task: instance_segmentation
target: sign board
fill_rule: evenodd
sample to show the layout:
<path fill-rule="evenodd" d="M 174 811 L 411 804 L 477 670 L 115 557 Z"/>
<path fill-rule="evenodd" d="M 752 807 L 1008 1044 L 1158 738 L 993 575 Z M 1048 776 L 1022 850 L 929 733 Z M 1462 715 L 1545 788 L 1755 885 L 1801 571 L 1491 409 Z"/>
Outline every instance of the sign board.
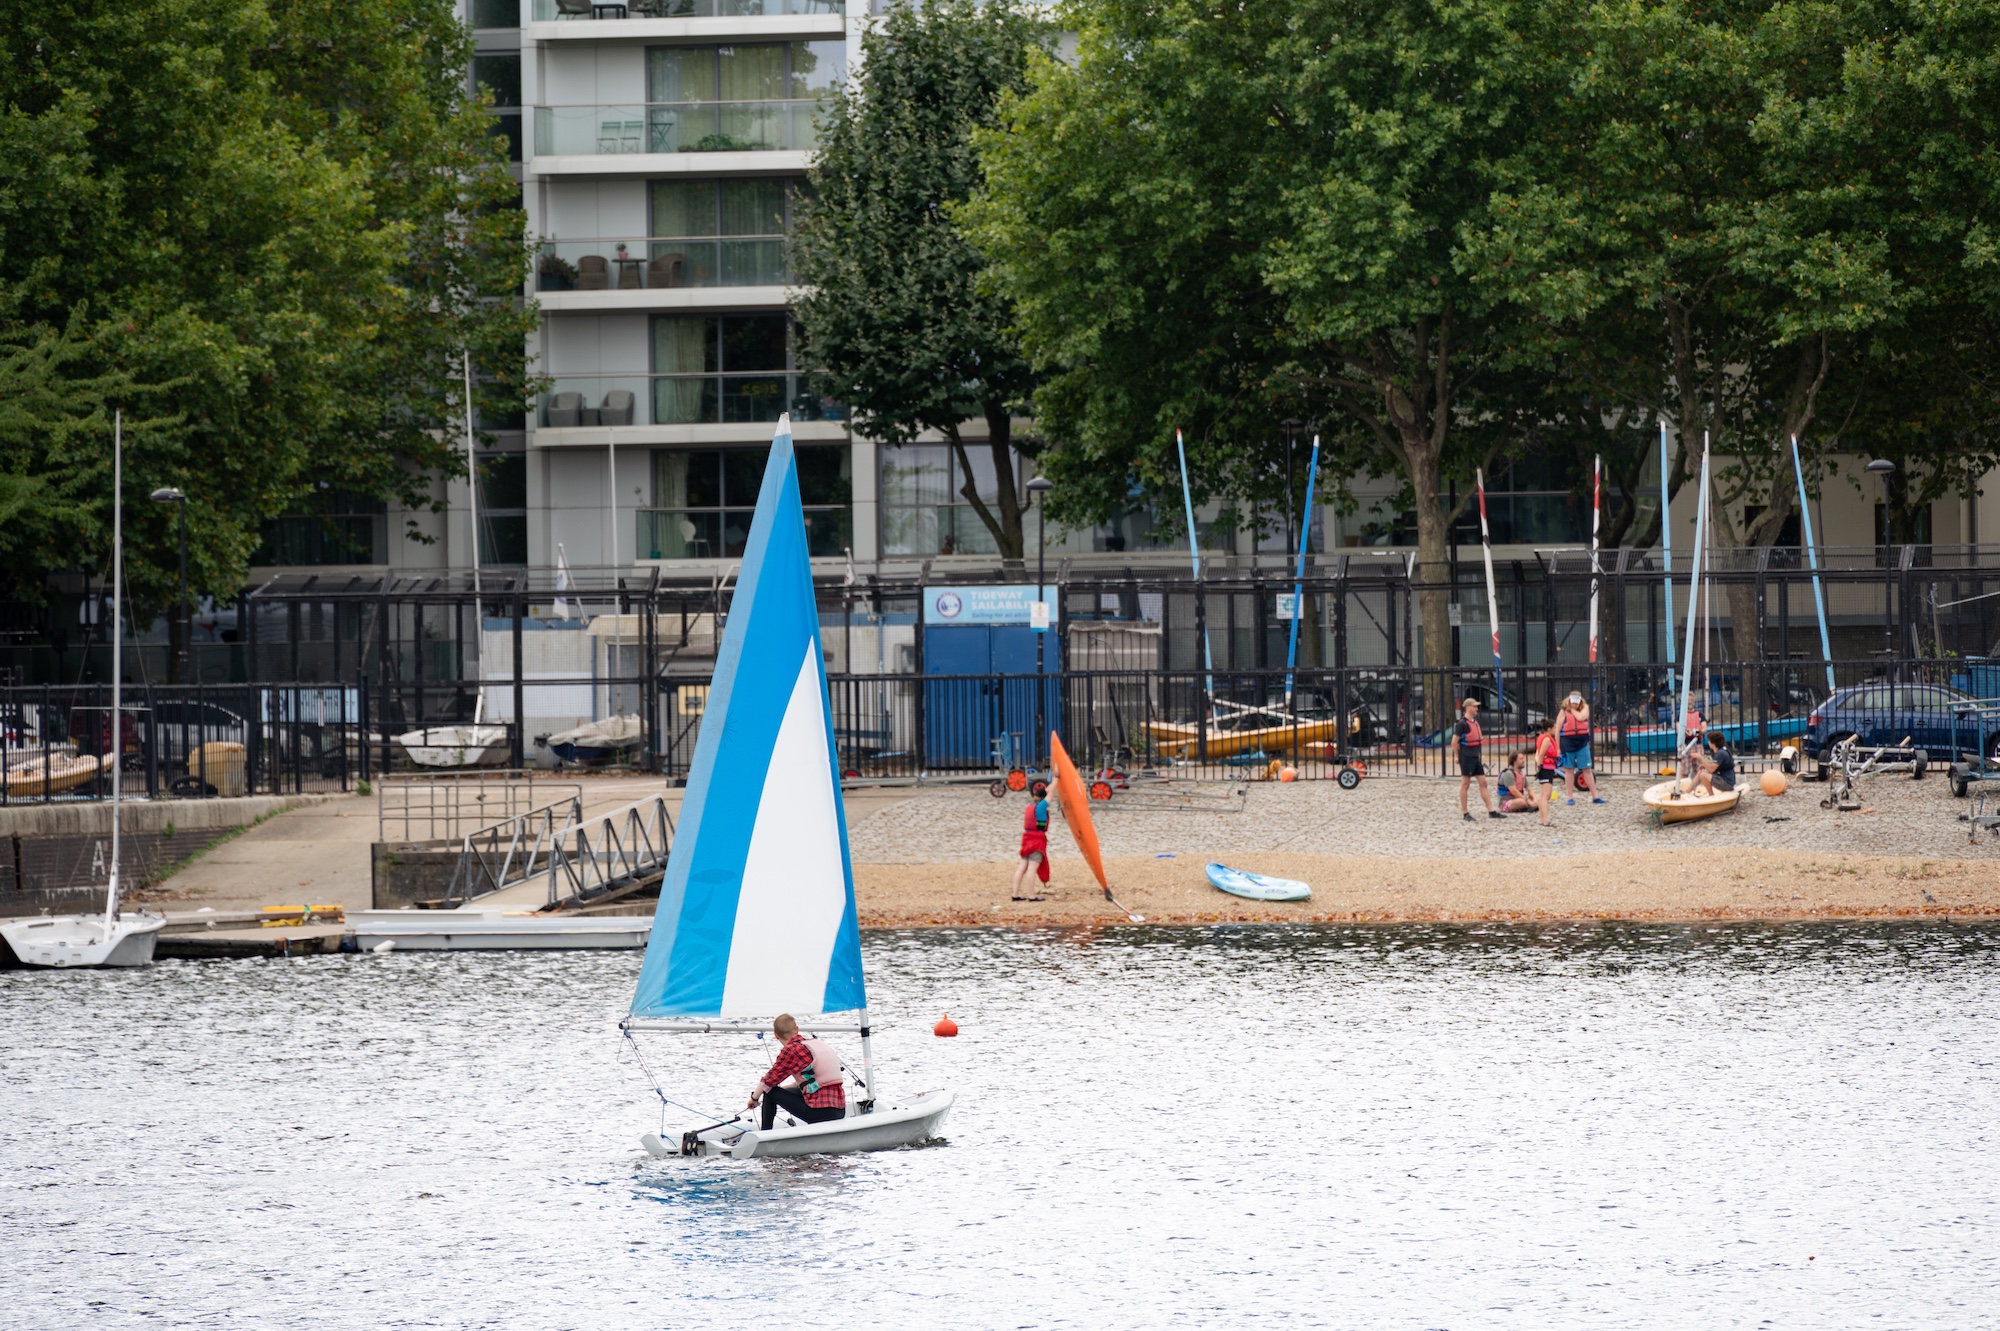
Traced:
<path fill-rule="evenodd" d="M 1036 631 L 1046 631 L 1050 625 L 1050 616 L 1051 604 L 1048 600 L 1038 600 L 1030 603 L 1030 627 Z"/>
<path fill-rule="evenodd" d="M 1276 595 L 1276 619 L 1288 621 L 1297 618 L 1297 593 L 1282 593 Z"/>
<path fill-rule="evenodd" d="M 1039 597 L 1033 585 L 929 587 L 923 592 L 923 622 L 927 625 L 1008 625 L 1031 626 L 1035 624 L 1035 607 L 1040 604 L 1046 617 L 1054 600 L 1054 588 L 1044 587 Z M 1047 628 L 1046 618 L 1039 627 Z"/>

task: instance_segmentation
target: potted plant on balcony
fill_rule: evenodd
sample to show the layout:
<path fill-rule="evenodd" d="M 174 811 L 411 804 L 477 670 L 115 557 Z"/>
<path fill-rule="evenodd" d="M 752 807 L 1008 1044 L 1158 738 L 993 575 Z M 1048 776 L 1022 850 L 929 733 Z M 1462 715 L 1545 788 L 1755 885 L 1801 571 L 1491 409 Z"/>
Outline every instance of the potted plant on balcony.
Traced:
<path fill-rule="evenodd" d="M 538 268 L 540 289 L 562 291 L 574 289 L 578 274 L 576 266 L 552 251 L 541 254 Z"/>

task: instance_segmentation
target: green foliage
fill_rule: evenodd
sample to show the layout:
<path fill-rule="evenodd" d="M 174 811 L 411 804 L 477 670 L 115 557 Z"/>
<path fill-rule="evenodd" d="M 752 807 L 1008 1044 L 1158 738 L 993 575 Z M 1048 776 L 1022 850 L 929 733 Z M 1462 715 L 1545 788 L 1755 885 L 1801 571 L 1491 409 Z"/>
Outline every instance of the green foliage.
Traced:
<path fill-rule="evenodd" d="M 977 285 L 984 262 L 962 234 L 952 210 L 981 186 L 983 176 L 971 133 L 995 122 L 999 97 L 1025 86 L 1028 55 L 1044 38 L 1045 28 L 1011 1 L 935 0 L 922 6 L 897 6 L 866 35 L 858 90 L 834 97 L 824 115 L 812 185 L 792 240 L 793 273 L 804 290 L 795 307 L 804 360 L 819 390 L 847 402 L 860 429 L 885 443 L 906 443 L 927 431 L 939 431 L 958 453 L 964 476 L 974 476 L 960 427 L 968 419 L 985 419 L 995 475 L 1013 476 L 1012 448 L 1034 446 L 1012 436 L 1011 415 L 1025 404 L 1035 380 L 1016 342 L 1009 303 Z M 1020 497 L 1008 483 L 987 500 L 968 481 L 965 496 L 1010 560 L 1024 554 Z"/>
<path fill-rule="evenodd" d="M 134 0 L 115 6 L 44 6 L 0 0 L 0 477 L 0 498 L 19 509 L 0 529 L 7 595 L 35 595 L 47 569 L 108 565 L 111 411 L 126 412 L 128 571 L 137 600 L 159 606 L 172 596 L 173 513 L 141 501 L 153 487 L 174 484 L 189 493 L 190 582 L 224 596 L 239 588 L 262 523 L 324 485 L 427 504 L 431 473 L 454 470 L 459 348 L 470 345 L 477 369 L 494 378 L 485 407 L 519 410 L 526 392 L 520 349 L 533 316 L 517 302 L 528 254 L 517 198 L 486 110 L 460 91 L 470 43 L 445 0 L 317 0 L 271 8 L 252 0 Z"/>

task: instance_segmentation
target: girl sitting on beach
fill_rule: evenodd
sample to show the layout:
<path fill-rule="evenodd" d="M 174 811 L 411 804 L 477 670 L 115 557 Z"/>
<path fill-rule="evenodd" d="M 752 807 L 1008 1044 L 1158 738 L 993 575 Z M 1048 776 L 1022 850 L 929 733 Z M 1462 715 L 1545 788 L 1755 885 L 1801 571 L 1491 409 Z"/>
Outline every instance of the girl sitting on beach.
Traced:
<path fill-rule="evenodd" d="M 1509 754 L 1505 765 L 1498 778 L 1498 800 L 1500 809 L 1507 813 L 1521 813 L 1539 810 L 1527 764 L 1528 754 L 1517 749 Z"/>

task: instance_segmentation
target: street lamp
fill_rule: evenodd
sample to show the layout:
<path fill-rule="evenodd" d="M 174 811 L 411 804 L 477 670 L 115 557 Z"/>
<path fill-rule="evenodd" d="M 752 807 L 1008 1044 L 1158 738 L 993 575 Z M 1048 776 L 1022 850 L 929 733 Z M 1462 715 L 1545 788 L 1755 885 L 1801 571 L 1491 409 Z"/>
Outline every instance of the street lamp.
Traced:
<path fill-rule="evenodd" d="M 191 624 L 187 611 L 187 552 L 186 495 L 179 488 L 163 487 L 153 491 L 150 497 L 155 502 L 178 505 L 179 551 L 179 592 L 176 610 L 176 616 L 180 627 L 178 651 L 174 660 L 172 683 L 184 683 L 188 672 L 189 640 L 191 636 Z"/>
<path fill-rule="evenodd" d="M 1038 521 L 1038 551 L 1035 602 L 1042 606 L 1045 621 L 1036 636 L 1037 679 L 1036 686 L 1036 739 L 1033 751 L 1037 750 L 1046 742 L 1041 738 L 1046 732 L 1046 715 L 1045 646 L 1048 632 L 1053 622 L 1053 607 L 1044 602 L 1045 586 L 1046 533 L 1045 497 L 1054 487 L 1054 483 L 1041 475 L 1028 480 L 1025 487 L 1035 503 Z"/>
<path fill-rule="evenodd" d="M 1882 485 L 1882 560 L 1885 572 L 1885 645 L 1889 655 L 1893 660 L 1896 646 L 1893 619 L 1893 595 L 1894 573 L 1891 541 L 1893 517 L 1890 500 L 1889 478 L 1897 469 L 1892 459 L 1876 458 L 1865 464 L 1865 470 L 1879 478 Z"/>

